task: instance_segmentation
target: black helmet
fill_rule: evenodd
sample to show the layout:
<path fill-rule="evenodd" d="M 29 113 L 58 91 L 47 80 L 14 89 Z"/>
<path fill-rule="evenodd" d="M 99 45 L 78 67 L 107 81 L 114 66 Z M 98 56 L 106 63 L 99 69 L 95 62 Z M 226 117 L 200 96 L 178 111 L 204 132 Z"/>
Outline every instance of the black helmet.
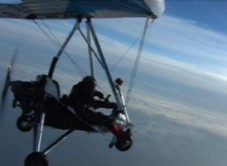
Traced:
<path fill-rule="evenodd" d="M 82 80 L 82 82 L 85 86 L 87 88 L 90 90 L 91 90 L 95 89 L 96 83 L 96 81 L 94 77 L 92 76 L 85 76 Z"/>

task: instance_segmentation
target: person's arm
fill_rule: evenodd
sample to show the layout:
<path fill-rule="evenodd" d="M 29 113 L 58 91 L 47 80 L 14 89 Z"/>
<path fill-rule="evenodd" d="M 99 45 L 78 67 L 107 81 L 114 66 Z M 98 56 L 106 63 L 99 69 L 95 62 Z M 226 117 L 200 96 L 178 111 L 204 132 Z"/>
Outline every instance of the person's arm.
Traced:
<path fill-rule="evenodd" d="M 94 99 L 92 103 L 92 107 L 96 109 L 99 108 L 103 108 L 112 109 L 110 108 L 114 109 L 117 108 L 117 104 L 113 102 L 111 102 L 99 100 Z"/>
<path fill-rule="evenodd" d="M 94 98 L 96 96 L 100 99 L 104 99 L 104 96 L 102 92 L 95 90 L 93 96 L 94 94 Z"/>

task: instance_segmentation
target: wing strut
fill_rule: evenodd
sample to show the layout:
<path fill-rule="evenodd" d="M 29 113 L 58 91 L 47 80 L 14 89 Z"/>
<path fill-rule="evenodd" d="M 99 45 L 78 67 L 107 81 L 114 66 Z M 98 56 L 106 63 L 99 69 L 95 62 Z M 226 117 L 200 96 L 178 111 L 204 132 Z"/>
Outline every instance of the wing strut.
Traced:
<path fill-rule="evenodd" d="M 94 65 L 92 53 L 92 49 L 88 46 L 88 50 L 90 65 L 90 71 L 92 76 L 95 77 Z M 90 46 L 91 44 L 91 36 L 90 27 L 87 23 L 87 39 Z"/>
<path fill-rule="evenodd" d="M 78 20 L 77 18 L 77 22 L 72 29 L 68 36 L 64 42 L 62 46 L 55 57 L 53 58 L 49 71 L 48 75 L 51 79 L 52 78 L 57 62 L 59 58 L 63 52 L 65 48 L 75 32 L 78 28 L 81 21 L 80 17 Z"/>
<path fill-rule="evenodd" d="M 126 105 L 128 104 L 129 100 L 132 90 L 134 84 L 134 80 L 136 76 L 138 67 L 142 52 L 145 39 L 146 35 L 149 25 L 149 21 L 151 17 L 152 16 L 148 16 L 146 20 L 142 36 L 139 47 L 136 59 L 134 65 L 130 80 L 129 84 L 129 88 L 127 92 L 126 99 Z M 154 21 L 152 18 L 152 22 Z"/>
<path fill-rule="evenodd" d="M 121 100 L 120 99 L 114 83 L 107 64 L 103 53 L 99 42 L 96 34 L 92 24 L 90 19 L 89 21 L 88 19 L 87 23 L 87 27 L 88 26 L 94 41 L 96 47 L 99 54 L 100 59 L 102 63 L 102 66 L 105 72 L 107 77 L 113 93 L 115 97 L 115 99 L 118 105 L 119 106 L 123 107 L 121 103 Z"/>
<path fill-rule="evenodd" d="M 43 134 L 43 130 L 45 121 L 45 106 L 41 106 L 40 111 L 41 109 L 39 116 L 39 123 L 36 123 L 34 128 L 33 137 L 33 150 L 36 152 L 40 152 L 42 138 Z M 54 71 L 55 68 L 59 58 L 63 52 L 68 43 L 76 30 L 78 27 L 81 21 L 81 19 L 77 19 L 77 23 L 76 23 L 66 39 L 58 53 L 53 59 L 50 67 L 48 75 L 50 79 L 51 78 L 52 78 Z M 44 102 L 45 104 L 46 97 L 44 97 Z"/>
<path fill-rule="evenodd" d="M 94 55 L 104 70 L 108 79 L 112 92 L 119 107 L 124 109 L 125 108 L 122 103 L 121 99 L 121 95 L 118 92 L 115 84 L 110 73 L 110 71 L 106 61 L 99 42 L 95 31 L 90 19 L 88 18 L 86 24 L 87 22 L 87 35 L 86 37 L 80 28 L 80 24 L 82 19 L 78 18 L 76 23 L 69 34 L 64 43 L 57 54 L 53 59 L 49 70 L 48 76 L 51 78 L 52 78 L 55 68 L 59 58 L 63 52 L 68 43 L 72 37 L 76 30 L 78 30 L 86 43 L 87 43 L 89 52 L 90 59 L 91 75 L 94 75 L 94 72 L 92 54 L 94 54 Z M 95 51 L 91 44 L 91 38 L 92 38 L 98 53 L 98 55 Z"/>

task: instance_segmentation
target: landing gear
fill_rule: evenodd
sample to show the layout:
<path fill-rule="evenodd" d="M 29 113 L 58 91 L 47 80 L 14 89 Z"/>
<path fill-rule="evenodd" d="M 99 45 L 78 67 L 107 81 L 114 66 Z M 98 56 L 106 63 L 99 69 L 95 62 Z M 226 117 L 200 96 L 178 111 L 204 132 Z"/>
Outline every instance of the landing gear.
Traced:
<path fill-rule="evenodd" d="M 48 162 L 47 157 L 46 155 L 40 152 L 34 152 L 30 154 L 26 157 L 24 164 L 24 166 L 48 166 Z"/>
<path fill-rule="evenodd" d="M 116 142 L 115 146 L 119 151 L 126 151 L 130 149 L 133 143 L 132 139 L 130 138 L 124 141 L 117 141 L 117 144 Z"/>
<path fill-rule="evenodd" d="M 22 114 L 17 120 L 17 128 L 23 132 L 27 132 L 31 130 L 34 126 L 35 117 L 30 115 L 28 116 Z"/>

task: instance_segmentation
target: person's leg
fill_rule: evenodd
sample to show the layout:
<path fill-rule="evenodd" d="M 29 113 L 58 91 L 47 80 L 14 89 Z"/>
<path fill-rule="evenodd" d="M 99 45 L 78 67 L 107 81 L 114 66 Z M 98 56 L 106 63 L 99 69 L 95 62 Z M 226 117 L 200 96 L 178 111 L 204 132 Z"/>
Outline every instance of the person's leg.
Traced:
<path fill-rule="evenodd" d="M 87 111 L 85 112 L 87 113 L 83 114 L 83 118 L 84 118 L 86 122 L 92 125 L 102 126 L 106 126 L 117 138 L 118 140 L 122 140 L 123 141 L 127 138 L 127 134 L 123 131 L 120 125 L 116 123 L 114 123 L 113 119 L 108 116 L 103 114 L 104 113 L 91 111 Z"/>
<path fill-rule="evenodd" d="M 45 124 L 52 127 L 60 129 L 72 129 L 90 131 L 94 131 L 86 124 L 85 124 L 83 120 L 82 120 L 72 112 L 67 109 L 67 107 L 66 107 L 57 100 L 53 99 L 55 98 L 51 98 L 47 101 L 46 106 L 46 115 Z"/>

